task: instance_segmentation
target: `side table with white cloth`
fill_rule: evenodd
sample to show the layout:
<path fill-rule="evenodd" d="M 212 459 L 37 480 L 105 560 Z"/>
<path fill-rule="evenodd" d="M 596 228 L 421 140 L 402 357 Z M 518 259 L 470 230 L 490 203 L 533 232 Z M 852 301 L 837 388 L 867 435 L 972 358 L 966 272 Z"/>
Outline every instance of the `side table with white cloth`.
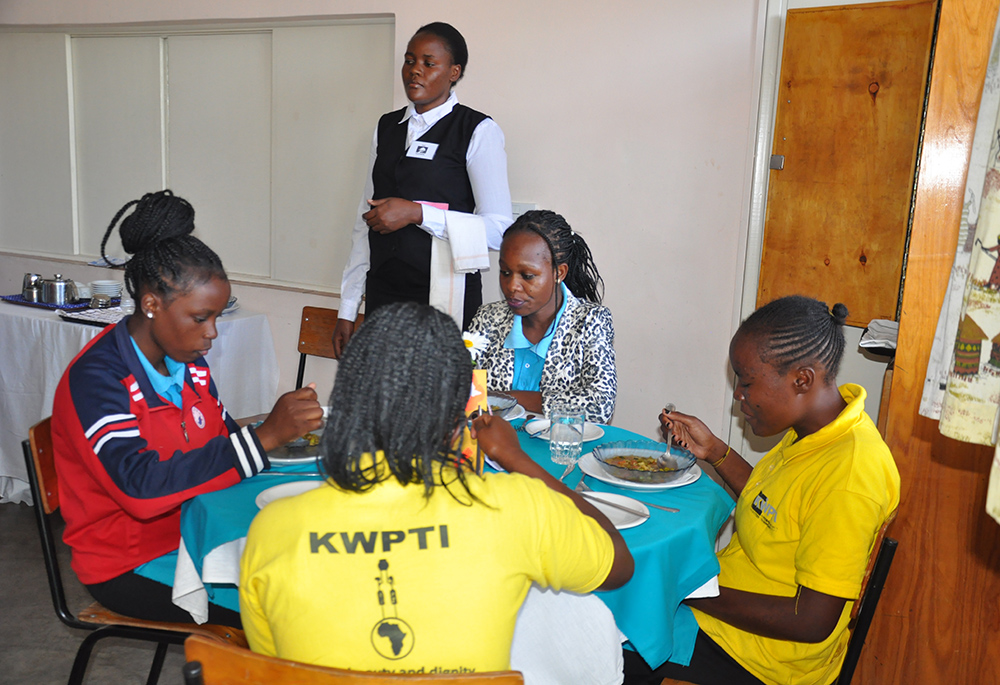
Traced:
<path fill-rule="evenodd" d="M 647 502 L 679 509 L 676 513 L 650 507 L 648 521 L 621 531 L 636 563 L 632 581 L 617 590 L 584 595 L 531 588 L 518 616 L 511 653 L 511 667 L 524 673 L 527 685 L 543 685 L 573 682 L 616 685 L 623 679 L 621 645 L 625 639 L 650 663 L 660 664 L 670 658 L 689 660 L 698 626 L 680 601 L 716 579 L 719 570 L 714 543 L 718 531 L 735 504 L 726 492 L 706 476 L 684 486 L 660 491 L 626 491 L 590 477 L 586 481 L 595 490 L 631 496 Z M 181 540 L 174 576 L 174 603 L 190 611 L 197 621 L 205 621 L 209 596 L 215 603 L 238 611 L 239 563 L 249 525 L 258 509 L 255 500 L 264 491 L 279 484 L 308 479 L 319 480 L 316 462 L 272 465 L 273 475 L 261 474 L 226 489 L 196 497 L 182 505 Z M 518 432 L 521 447 L 537 462 L 558 477 L 564 468 L 548 459 L 548 442 Z M 585 453 L 603 442 L 641 437 L 623 429 L 605 425 L 603 438 L 584 443 Z M 571 488 L 582 478 L 579 468 L 565 480 Z"/>
<path fill-rule="evenodd" d="M 101 332 L 102 328 L 62 320 L 55 311 L 0 302 L 0 417 L 0 502 L 31 502 L 21 444 L 28 436 L 28 428 L 51 413 L 54 393 L 65 369 L 86 344 Z M 206 358 L 218 386 L 221 398 L 231 416 L 247 416 L 270 411 L 278 388 L 279 371 L 271 332 L 267 317 L 244 309 L 218 318 L 218 336 Z"/>

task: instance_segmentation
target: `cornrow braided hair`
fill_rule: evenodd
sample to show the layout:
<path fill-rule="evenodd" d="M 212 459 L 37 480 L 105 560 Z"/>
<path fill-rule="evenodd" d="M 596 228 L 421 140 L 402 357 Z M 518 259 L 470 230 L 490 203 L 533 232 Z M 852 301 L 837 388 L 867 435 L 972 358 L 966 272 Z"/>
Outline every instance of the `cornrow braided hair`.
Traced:
<path fill-rule="evenodd" d="M 834 382 L 838 373 L 845 348 L 843 328 L 849 310 L 843 303 L 836 303 L 831 311 L 824 302 L 803 296 L 796 295 L 777 299 L 756 310 L 739 328 L 737 335 L 753 336 L 759 341 L 762 359 L 782 374 L 796 364 L 817 364 L 825 367 L 827 384 Z"/>
<path fill-rule="evenodd" d="M 471 505 L 471 500 L 461 500 L 449 487 L 457 479 L 469 495 L 464 459 L 453 445 L 453 437 L 466 419 L 464 411 L 470 394 L 472 364 L 458 328 L 451 318 L 428 305 L 412 303 L 393 303 L 377 309 L 352 336 L 340 360 L 330 402 L 331 410 L 321 443 L 322 462 L 326 473 L 343 490 L 362 492 L 393 476 L 401 484 L 422 483 L 428 498 L 436 485 L 443 485 L 458 501 Z M 374 455 L 378 450 L 384 452 L 388 473 L 373 466 L 365 455 Z M 435 465 L 456 466 L 451 482 L 441 482 L 442 473 Z"/>
<path fill-rule="evenodd" d="M 141 291 L 148 290 L 168 298 L 177 292 L 185 292 L 195 279 L 203 282 L 212 277 L 228 280 L 219 256 L 197 238 L 191 235 L 194 229 L 194 208 L 185 199 L 175 196 L 169 189 L 143 195 L 141 199 L 130 201 L 118 211 L 105 233 L 101 243 L 101 255 L 110 266 L 106 253 L 106 243 L 118 222 L 122 245 L 125 251 L 133 256 L 125 265 L 124 281 L 129 294 L 137 299 Z M 123 219 L 123 215 L 134 206 L 134 211 Z"/>
<path fill-rule="evenodd" d="M 507 229 L 505 236 L 520 233 L 533 233 L 542 237 L 549 249 L 554 270 L 561 264 L 567 264 L 568 268 L 565 283 L 574 296 L 597 304 L 601 303 L 604 292 L 604 283 L 594 262 L 590 249 L 581 235 L 575 232 L 562 216 L 550 210 L 531 210 L 523 214 Z"/>

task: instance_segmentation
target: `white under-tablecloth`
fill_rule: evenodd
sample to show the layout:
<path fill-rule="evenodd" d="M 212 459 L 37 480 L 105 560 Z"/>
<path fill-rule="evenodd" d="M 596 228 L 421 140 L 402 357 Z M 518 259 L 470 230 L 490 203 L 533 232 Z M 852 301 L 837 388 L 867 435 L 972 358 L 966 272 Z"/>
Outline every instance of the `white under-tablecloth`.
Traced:
<path fill-rule="evenodd" d="M 51 412 L 55 390 L 67 365 L 84 346 L 101 332 L 101 328 L 61 320 L 55 311 L 0 302 L 0 502 L 31 502 L 21 443 L 28 435 L 28 429 Z M 278 365 L 268 321 L 266 315 L 240 310 L 218 319 L 218 336 L 207 358 L 224 404 L 231 415 L 237 417 L 256 415 L 270 410 L 275 399 L 279 377 Z"/>

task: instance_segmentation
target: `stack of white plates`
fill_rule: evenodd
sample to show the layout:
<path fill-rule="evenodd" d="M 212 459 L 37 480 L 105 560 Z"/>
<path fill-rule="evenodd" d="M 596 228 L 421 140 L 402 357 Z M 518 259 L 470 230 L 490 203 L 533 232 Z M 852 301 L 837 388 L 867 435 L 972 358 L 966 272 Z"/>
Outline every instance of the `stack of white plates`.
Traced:
<path fill-rule="evenodd" d="M 91 291 L 93 295 L 102 294 L 106 295 L 112 298 L 117 298 L 121 296 L 123 285 L 121 282 L 110 280 L 98 280 L 90 283 Z"/>

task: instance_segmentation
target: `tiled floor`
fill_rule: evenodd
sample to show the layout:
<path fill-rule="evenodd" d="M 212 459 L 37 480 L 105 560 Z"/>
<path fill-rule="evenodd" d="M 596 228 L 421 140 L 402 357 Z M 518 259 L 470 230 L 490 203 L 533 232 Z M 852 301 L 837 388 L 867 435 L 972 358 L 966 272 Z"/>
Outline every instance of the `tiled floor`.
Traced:
<path fill-rule="evenodd" d="M 0 504 L 0 683 L 7 685 L 65 685 L 77 650 L 86 633 L 66 627 L 57 618 L 53 609 L 32 508 L 22 504 Z M 154 645 L 109 637 L 99 642 L 93 653 L 85 682 L 89 685 L 145 684 L 154 649 Z M 60 558 L 70 609 L 74 611 L 92 601 L 70 570 L 68 551 L 60 544 L 63 554 Z M 182 685 L 181 669 L 184 660 L 181 646 L 171 646 L 159 682 L 163 685 Z"/>

